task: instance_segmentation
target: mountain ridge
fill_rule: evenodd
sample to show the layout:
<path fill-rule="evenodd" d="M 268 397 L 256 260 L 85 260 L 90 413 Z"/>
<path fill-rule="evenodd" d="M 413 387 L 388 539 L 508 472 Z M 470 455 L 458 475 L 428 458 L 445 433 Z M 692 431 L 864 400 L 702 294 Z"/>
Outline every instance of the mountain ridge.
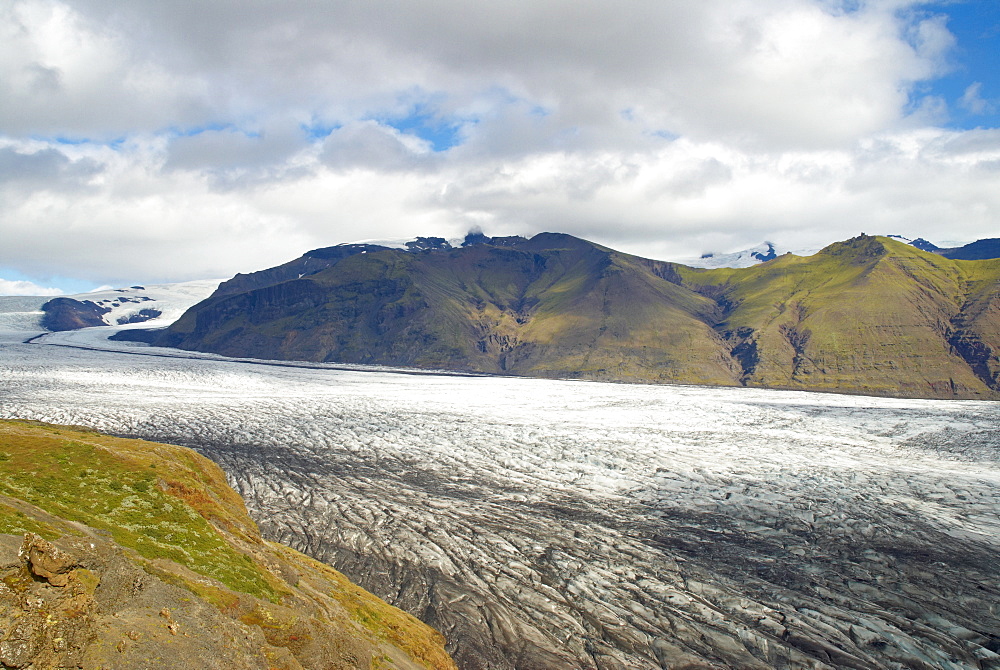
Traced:
<path fill-rule="evenodd" d="M 317 272 L 287 278 L 296 260 L 283 272 L 255 273 L 260 281 L 251 289 L 228 293 L 223 287 L 153 338 L 156 344 L 236 356 L 392 365 L 516 375 L 624 381 L 737 385 L 920 397 L 1000 399 L 1000 304 L 1000 261 L 953 261 L 885 237 L 862 236 L 830 245 L 809 258 L 787 254 L 752 267 L 703 269 L 630 255 L 562 233 L 542 233 L 502 245 L 484 243 L 414 251 L 365 248 L 342 254 Z"/>

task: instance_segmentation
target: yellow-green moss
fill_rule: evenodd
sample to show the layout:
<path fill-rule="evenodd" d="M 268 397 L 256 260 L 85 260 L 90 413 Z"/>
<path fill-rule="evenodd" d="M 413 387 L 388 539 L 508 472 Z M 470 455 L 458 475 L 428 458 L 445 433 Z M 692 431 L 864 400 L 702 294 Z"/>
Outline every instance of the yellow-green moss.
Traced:
<path fill-rule="evenodd" d="M 280 597 L 271 577 L 258 567 L 251 557 L 233 548 L 209 521 L 215 521 L 232 532 L 250 533 L 252 523 L 246 518 L 242 500 L 225 485 L 223 474 L 209 461 L 181 447 L 108 437 L 76 429 L 8 421 L 0 422 L 0 450 L 9 457 L 0 461 L 0 492 L 32 504 L 56 516 L 108 531 L 118 543 L 149 559 L 165 558 L 212 578 L 238 591 L 275 601 Z M 24 526 L 17 516 L 6 516 L 11 528 Z M 42 535 L 53 536 L 53 529 L 40 528 Z"/>
<path fill-rule="evenodd" d="M 0 503 L 0 534 L 22 534 L 30 532 L 37 534 L 48 540 L 52 540 L 65 533 L 49 524 L 39 521 L 27 516 L 22 512 L 10 506 Z"/>
<path fill-rule="evenodd" d="M 454 668 L 453 662 L 443 650 L 444 638 L 440 633 L 409 614 L 390 605 L 349 581 L 345 576 L 331 567 L 280 544 L 268 543 L 270 547 L 279 553 L 289 562 L 306 565 L 313 571 L 320 573 L 329 584 L 326 594 L 341 604 L 355 621 L 380 640 L 389 642 L 429 668 Z"/>

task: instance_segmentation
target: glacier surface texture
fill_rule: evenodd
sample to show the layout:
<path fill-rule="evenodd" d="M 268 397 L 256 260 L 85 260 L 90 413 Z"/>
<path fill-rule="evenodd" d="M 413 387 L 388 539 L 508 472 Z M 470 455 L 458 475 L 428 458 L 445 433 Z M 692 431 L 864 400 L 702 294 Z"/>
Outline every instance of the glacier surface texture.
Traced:
<path fill-rule="evenodd" d="M 90 426 L 107 432 L 192 446 L 222 464 L 266 535 L 329 562 L 358 583 L 442 630 L 462 668 L 1000 668 L 1000 403 L 905 400 L 749 389 L 632 385 L 449 375 L 246 361 L 107 342 L 99 329 L 43 336 L 30 345 L 13 336 L 0 343 L 0 416 Z"/>

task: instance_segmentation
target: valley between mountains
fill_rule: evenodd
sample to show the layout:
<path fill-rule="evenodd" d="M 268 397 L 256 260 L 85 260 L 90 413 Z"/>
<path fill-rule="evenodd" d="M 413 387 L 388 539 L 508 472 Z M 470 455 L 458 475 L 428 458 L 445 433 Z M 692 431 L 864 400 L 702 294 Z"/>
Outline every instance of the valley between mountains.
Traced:
<path fill-rule="evenodd" d="M 753 267 L 706 270 L 631 256 L 567 235 L 543 233 L 530 238 L 485 238 L 459 248 L 442 245 L 405 251 L 370 245 L 346 245 L 316 250 L 286 265 L 231 279 L 161 333 L 147 336 L 154 344 L 242 357 L 390 365 L 539 377 L 823 390 L 903 397 L 1000 399 L 1000 259 L 970 261 L 952 260 L 885 237 L 863 236 L 832 245 L 809 257 L 785 255 Z"/>

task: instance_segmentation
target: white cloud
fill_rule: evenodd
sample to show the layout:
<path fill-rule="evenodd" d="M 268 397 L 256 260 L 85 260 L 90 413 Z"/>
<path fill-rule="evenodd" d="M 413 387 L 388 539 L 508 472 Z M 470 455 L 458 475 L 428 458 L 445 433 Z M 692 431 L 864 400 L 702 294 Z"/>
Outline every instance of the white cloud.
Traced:
<path fill-rule="evenodd" d="M 52 1 L 14 0 L 0 4 L 0 121 L 6 133 L 22 135 L 61 135 L 105 139 L 140 129 L 192 122 L 208 110 L 200 81 L 167 70 L 153 61 L 136 57 L 143 36 L 116 30 L 114 24 L 104 24 L 64 3 Z"/>
<path fill-rule="evenodd" d="M 159 129 L 169 125 L 257 122 L 279 115 L 344 122 L 403 104 L 417 91 L 444 98 L 447 104 L 468 105 L 500 88 L 552 111 L 564 127 L 605 127 L 627 108 L 645 123 L 664 131 L 718 135 L 783 144 L 846 142 L 890 125 L 902 114 L 909 85 L 936 72 L 950 36 L 940 18 L 903 22 L 896 7 L 866 6 L 857 12 L 835 12 L 811 0 L 730 0 L 636 1 L 625 7 L 601 2 L 560 0 L 470 4 L 456 0 L 325 4 L 294 2 L 193 3 L 21 0 L 8 8 L 4 62 L 9 103 L 2 116 L 6 128 L 45 128 L 91 134 Z"/>
<path fill-rule="evenodd" d="M 11 296 L 48 296 L 61 295 L 64 293 L 60 289 L 40 286 L 30 281 L 0 279 L 0 295 Z"/>
<path fill-rule="evenodd" d="M 320 158 L 323 163 L 337 170 L 368 169 L 391 171 L 426 168 L 438 162 L 432 154 L 429 143 L 413 135 L 406 135 L 395 129 L 371 120 L 367 120 L 348 124 L 333 131 L 324 141 Z"/>
<path fill-rule="evenodd" d="M 964 109 L 973 114 L 978 115 L 991 112 L 995 109 L 995 106 L 981 97 L 982 86 L 982 82 L 975 82 L 966 88 L 962 97 L 959 101 L 959 105 Z"/>
<path fill-rule="evenodd" d="M 945 104 L 920 86 L 945 71 L 954 41 L 944 21 L 915 0 L 636 0 L 625 5 L 590 0 L 513 0 L 501 3 L 389 0 L 376 3 L 132 1 L 90 0 L 8 0 L 0 9 L 0 264 L 34 276 L 67 275 L 105 283 L 218 277 L 280 263 L 312 247 L 356 239 L 460 234 L 477 223 L 495 234 L 564 230 L 638 253 L 668 257 L 734 249 L 774 238 L 785 246 L 819 245 L 860 232 L 897 232 L 914 237 L 986 237 L 996 228 L 996 140 L 992 131 L 948 132 L 936 129 L 948 115 Z M 449 128 L 459 145 L 435 153 L 429 131 Z M 972 112 L 981 106 L 981 90 L 970 86 L 964 102 Z"/>
<path fill-rule="evenodd" d="M 0 212 L 0 225 L 9 241 L 0 252 L 0 265 L 41 272 L 48 262 L 72 265 L 80 277 L 113 283 L 230 275 L 281 263 L 311 248 L 359 239 L 409 237 L 418 234 L 460 235 L 476 224 L 495 234 L 530 234 L 544 230 L 566 231 L 635 253 L 668 258 L 687 257 L 709 250 L 730 250 L 777 238 L 783 245 L 805 249 L 865 232 L 897 233 L 930 239 L 991 236 L 1000 202 L 995 186 L 1000 164 L 1000 131 L 980 131 L 975 138 L 966 133 L 925 130 L 881 135 L 851 149 L 764 153 L 736 149 L 722 142 L 660 141 L 656 148 L 639 151 L 552 151 L 490 162 L 441 159 L 433 169 L 399 169 L 384 162 L 413 154 L 382 156 L 346 168 L 323 164 L 324 154 L 295 156 L 299 171 L 269 182 L 220 190 L 212 174 L 193 171 L 160 172 L 159 166 L 168 151 L 154 142 L 126 153 L 104 150 L 100 184 L 85 192 L 36 191 L 10 200 L 11 206 Z M 391 139 L 393 134 L 369 125 L 362 128 Z"/>

